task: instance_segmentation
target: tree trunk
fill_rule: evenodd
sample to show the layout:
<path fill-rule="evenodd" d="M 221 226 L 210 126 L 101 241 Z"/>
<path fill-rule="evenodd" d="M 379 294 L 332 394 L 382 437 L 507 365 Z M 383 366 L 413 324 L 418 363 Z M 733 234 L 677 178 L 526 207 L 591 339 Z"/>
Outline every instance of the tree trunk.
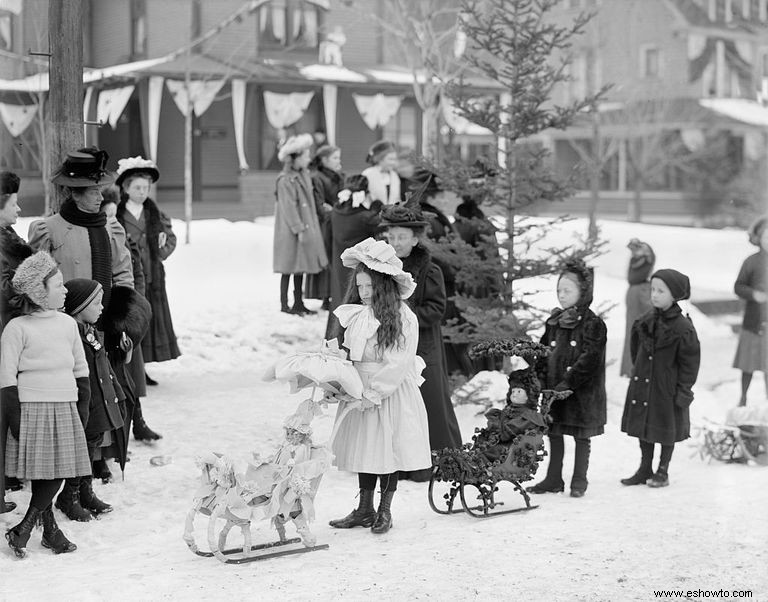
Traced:
<path fill-rule="evenodd" d="M 50 70 L 49 83 L 50 97 L 48 109 L 49 126 L 48 131 L 48 164 L 52 170 L 61 163 L 67 152 L 83 147 L 84 137 L 82 119 L 83 89 L 82 77 L 83 69 L 83 42 L 82 38 L 83 18 L 83 0 L 49 0 L 48 14 L 49 24 L 49 34 Z M 61 189 L 54 191 L 52 196 L 50 210 L 55 213 L 63 199 Z M 50 178 L 51 173 L 42 173 L 43 179 Z"/>

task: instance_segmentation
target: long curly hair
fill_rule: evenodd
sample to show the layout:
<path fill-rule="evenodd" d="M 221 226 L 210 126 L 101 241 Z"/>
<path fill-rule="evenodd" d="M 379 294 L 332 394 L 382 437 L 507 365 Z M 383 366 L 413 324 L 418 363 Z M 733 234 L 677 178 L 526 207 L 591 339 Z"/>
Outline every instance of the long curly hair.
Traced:
<path fill-rule="evenodd" d="M 377 341 L 379 350 L 402 345 L 403 341 L 402 323 L 400 313 L 401 301 L 397 284 L 393 278 L 385 274 L 370 269 L 361 262 L 355 269 L 348 282 L 344 303 L 361 304 L 362 302 L 357 287 L 356 276 L 361 273 L 365 273 L 371 277 L 373 291 L 371 305 L 375 317 L 380 323 L 377 333 Z"/>

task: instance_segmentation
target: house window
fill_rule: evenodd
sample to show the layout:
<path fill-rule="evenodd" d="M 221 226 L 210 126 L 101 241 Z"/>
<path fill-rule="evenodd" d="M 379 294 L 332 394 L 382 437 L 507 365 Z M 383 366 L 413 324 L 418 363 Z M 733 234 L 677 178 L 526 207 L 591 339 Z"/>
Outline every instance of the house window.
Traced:
<path fill-rule="evenodd" d="M 131 25 L 131 57 L 134 59 L 146 57 L 147 51 L 147 29 L 146 6 L 146 0 L 132 0 L 130 5 Z"/>
<path fill-rule="evenodd" d="M 327 3 L 317 0 L 274 0 L 260 9 L 259 18 L 260 45 L 269 46 L 311 48 L 317 48 L 319 44 L 319 32 L 322 21 L 322 15 L 326 8 Z"/>
<path fill-rule="evenodd" d="M 383 127 L 382 138 L 393 141 L 400 151 L 417 151 L 418 112 L 415 104 L 405 100 L 401 105 L 397 114 Z"/>
<path fill-rule="evenodd" d="M 13 47 L 13 15 L 9 12 L 0 10 L 0 50 L 12 51 Z"/>
<path fill-rule="evenodd" d="M 660 76 L 660 50 L 654 46 L 642 46 L 640 52 L 640 72 L 642 77 L 653 78 Z"/>

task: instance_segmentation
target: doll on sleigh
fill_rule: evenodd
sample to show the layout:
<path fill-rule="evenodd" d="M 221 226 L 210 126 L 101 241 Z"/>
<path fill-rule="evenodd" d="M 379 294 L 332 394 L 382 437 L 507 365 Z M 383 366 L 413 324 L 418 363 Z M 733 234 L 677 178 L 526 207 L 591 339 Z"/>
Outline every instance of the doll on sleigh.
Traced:
<path fill-rule="evenodd" d="M 524 340 L 497 340 L 476 345 L 470 352 L 470 357 L 490 356 L 510 356 L 510 368 L 506 405 L 502 408 L 492 408 L 485 413 L 487 425 L 476 430 L 471 442 L 458 449 L 448 448 L 433 452 L 433 473 L 429 490 L 429 503 L 435 512 L 446 514 L 465 511 L 473 516 L 480 517 L 532 509 L 529 497 L 521 484 L 532 479 L 545 454 L 543 441 L 548 429 L 549 407 L 554 400 L 567 397 L 571 392 L 543 391 L 536 375 L 538 363 L 547 357 L 549 349 L 539 344 Z M 525 507 L 510 510 L 491 512 L 496 507 L 504 504 L 494 499 L 499 483 L 504 481 L 509 482 L 525 501 Z M 434 502 L 435 484 L 441 481 L 450 483 L 448 492 L 443 496 L 447 509 L 439 509 Z M 465 489 L 469 486 L 477 489 L 480 505 L 472 507 L 467 502 Z M 463 510 L 453 509 L 457 495 L 461 501 Z"/>

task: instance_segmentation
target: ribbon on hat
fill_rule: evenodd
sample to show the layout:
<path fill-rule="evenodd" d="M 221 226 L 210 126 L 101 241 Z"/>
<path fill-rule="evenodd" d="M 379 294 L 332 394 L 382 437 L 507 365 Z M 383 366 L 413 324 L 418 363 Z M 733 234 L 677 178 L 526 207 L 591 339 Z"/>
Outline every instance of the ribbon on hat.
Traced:
<path fill-rule="evenodd" d="M 353 193 L 348 189 L 344 189 L 337 194 L 339 202 L 343 204 L 351 199 L 353 209 L 362 206 L 368 208 L 366 201 L 367 196 L 365 191 L 357 191 Z"/>

